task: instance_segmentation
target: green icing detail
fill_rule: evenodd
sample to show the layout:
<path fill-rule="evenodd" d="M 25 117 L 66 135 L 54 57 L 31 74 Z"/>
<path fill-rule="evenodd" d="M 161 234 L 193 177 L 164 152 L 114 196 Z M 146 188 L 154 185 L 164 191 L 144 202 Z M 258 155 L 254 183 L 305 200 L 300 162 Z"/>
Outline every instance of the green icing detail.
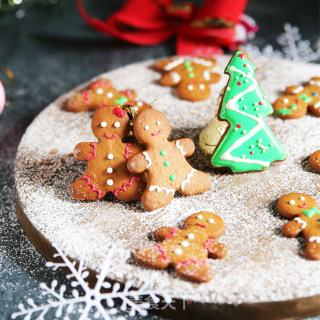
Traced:
<path fill-rule="evenodd" d="M 121 105 L 127 102 L 128 100 L 129 99 L 123 96 L 122 96 L 118 99 L 113 101 L 116 102 L 114 103 Z"/>
<path fill-rule="evenodd" d="M 186 66 L 187 71 L 193 71 L 193 67 L 191 66 L 187 67 Z"/>
<path fill-rule="evenodd" d="M 188 60 L 187 59 L 184 63 L 184 66 L 189 67 L 187 66 L 191 66 L 191 62 Z"/>
<path fill-rule="evenodd" d="M 160 153 L 161 156 L 165 156 L 166 155 L 166 151 L 165 150 L 161 150 Z"/>
<path fill-rule="evenodd" d="M 270 103 L 264 98 L 264 94 L 259 85 L 257 84 L 254 73 L 256 69 L 255 65 L 248 59 L 243 52 L 237 51 L 232 58 L 226 69 L 226 73 L 230 74 L 230 78 L 225 91 L 223 99 L 220 104 L 219 113 L 220 118 L 227 121 L 230 125 L 229 129 L 219 142 L 218 146 L 212 156 L 211 164 L 216 167 L 228 167 L 234 172 L 258 171 L 263 170 L 268 168 L 272 162 L 286 159 L 286 152 L 265 122 L 264 118 L 268 115 L 273 113 L 273 109 Z M 265 152 L 256 152 L 252 155 L 249 154 L 251 145 L 256 145 L 256 141 L 259 141 L 261 147 L 267 147 L 272 144 L 272 148 L 264 148 Z M 244 108 L 244 107 L 254 105 L 256 102 L 259 109 L 259 117 L 255 108 Z M 241 130 L 235 130 L 238 124 L 241 124 Z M 238 85 L 240 76 L 242 76 L 241 85 Z M 247 132 L 244 136 L 243 131 Z M 259 102 L 263 103 L 261 106 Z"/>
<path fill-rule="evenodd" d="M 189 78 L 194 78 L 195 74 L 194 76 L 194 73 L 191 72 L 188 74 Z"/>
<path fill-rule="evenodd" d="M 172 173 L 169 177 L 170 181 L 175 181 L 176 180 L 176 176 L 173 174 Z"/>
<path fill-rule="evenodd" d="M 274 115 L 282 114 L 284 115 L 288 115 L 292 114 L 292 111 L 289 109 L 284 108 L 282 109 L 277 110 L 279 111 L 274 112 Z"/>
<path fill-rule="evenodd" d="M 305 94 L 301 94 L 303 95 L 299 95 L 298 97 L 303 99 L 303 101 L 307 103 L 312 101 L 312 98 L 309 97 Z"/>
<path fill-rule="evenodd" d="M 170 166 L 170 162 L 168 161 L 164 161 L 164 165 L 165 167 L 169 167 Z"/>
<path fill-rule="evenodd" d="M 307 210 L 303 210 L 302 213 L 311 218 L 314 214 L 316 214 L 320 213 L 320 210 L 318 208 L 312 207 L 311 209 Z"/>

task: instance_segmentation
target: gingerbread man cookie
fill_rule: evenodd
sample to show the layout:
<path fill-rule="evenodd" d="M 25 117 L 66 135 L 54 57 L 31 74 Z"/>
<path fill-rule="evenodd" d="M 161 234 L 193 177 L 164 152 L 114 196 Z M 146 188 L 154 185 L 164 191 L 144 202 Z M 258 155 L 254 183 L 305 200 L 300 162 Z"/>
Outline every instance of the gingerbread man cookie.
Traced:
<path fill-rule="evenodd" d="M 210 212 L 200 212 L 192 215 L 187 218 L 184 223 L 184 229 L 165 227 L 159 228 L 155 233 L 156 240 L 161 242 L 154 245 L 141 248 L 136 251 L 134 258 L 140 264 L 156 269 L 164 269 L 170 266 L 173 266 L 177 274 L 185 279 L 197 282 L 209 282 L 213 277 L 213 271 L 207 263 L 207 258 L 222 259 L 227 257 L 228 249 L 225 245 L 214 240 L 221 236 L 224 232 L 224 222 L 219 216 Z"/>
<path fill-rule="evenodd" d="M 86 171 L 82 177 L 74 182 L 71 186 L 71 193 L 74 198 L 78 200 L 97 200 L 103 198 L 107 192 L 112 192 L 118 199 L 126 201 L 139 200 L 145 188 L 145 184 L 140 177 L 131 173 L 127 169 L 127 162 L 130 157 L 143 150 L 142 146 L 136 143 L 126 143 L 122 140 L 129 135 L 130 127 L 130 123 L 128 114 L 117 106 L 108 106 L 97 110 L 92 119 L 92 130 L 99 142 L 86 142 L 80 143 L 75 147 L 74 156 L 79 160 L 88 161 L 88 166 Z"/>
<path fill-rule="evenodd" d="M 279 98 L 275 101 L 273 105 L 274 109 L 274 115 L 280 118 L 285 119 L 294 119 L 303 117 L 307 112 L 308 109 L 314 116 L 320 117 L 320 78 L 316 77 L 310 79 L 310 80 L 306 86 L 290 86 L 285 89 L 285 95 Z"/>
<path fill-rule="evenodd" d="M 122 106 L 120 105 L 128 104 L 132 105 L 134 110 L 136 113 L 152 106 L 142 101 L 136 101 L 137 93 L 133 90 L 127 90 L 119 91 L 113 87 L 111 81 L 107 79 L 99 79 L 89 84 L 88 88 L 82 91 L 69 99 L 66 104 L 66 109 L 71 112 L 78 112 L 92 110 L 96 110 L 99 106 L 115 105 Z"/>
<path fill-rule="evenodd" d="M 195 57 L 186 59 L 181 57 L 177 58 L 166 59 L 155 62 L 154 67 L 155 70 L 163 73 L 159 81 L 160 85 L 165 86 L 177 86 L 178 96 L 182 99 L 193 101 L 198 101 L 207 99 L 210 95 L 211 91 L 209 85 L 210 84 L 218 82 L 221 77 L 219 74 L 209 71 L 216 65 L 216 60 L 212 58 L 199 58 Z"/>
<path fill-rule="evenodd" d="M 193 154 L 195 147 L 192 140 L 185 138 L 169 142 L 167 139 L 170 135 L 171 129 L 170 125 L 167 119 L 161 112 L 154 109 L 146 109 L 138 114 L 134 120 L 133 127 L 134 135 L 141 144 L 145 145 L 147 149 L 132 157 L 128 162 L 128 169 L 133 173 L 138 174 L 147 171 L 147 186 L 145 191 L 142 196 L 141 201 L 144 207 L 148 210 L 154 210 L 162 207 L 170 203 L 174 196 L 176 190 L 184 195 L 192 195 L 204 192 L 210 188 L 211 183 L 210 176 L 191 167 L 185 158 Z"/>
<path fill-rule="evenodd" d="M 310 167 L 317 172 L 320 173 L 320 150 L 319 150 L 315 152 L 310 156 L 309 161 Z"/>
<path fill-rule="evenodd" d="M 311 196 L 301 193 L 290 193 L 282 196 L 278 201 L 277 206 L 279 211 L 282 216 L 292 220 L 283 225 L 282 232 L 285 237 L 296 237 L 301 232 L 307 243 L 305 250 L 305 255 L 308 259 L 315 260 L 320 260 L 320 211 L 315 200 Z"/>

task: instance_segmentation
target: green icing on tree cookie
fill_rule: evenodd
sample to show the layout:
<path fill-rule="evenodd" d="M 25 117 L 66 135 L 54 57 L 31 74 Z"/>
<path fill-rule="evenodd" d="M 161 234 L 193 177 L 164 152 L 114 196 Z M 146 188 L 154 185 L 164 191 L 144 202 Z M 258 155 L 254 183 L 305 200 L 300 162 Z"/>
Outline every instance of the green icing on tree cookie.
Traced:
<path fill-rule="evenodd" d="M 226 133 L 221 139 L 211 159 L 211 164 L 216 167 L 228 167 L 234 172 L 257 171 L 267 169 L 272 162 L 286 159 L 286 152 L 265 122 L 264 118 L 273 112 L 273 108 L 264 95 L 254 76 L 255 66 L 241 51 L 237 51 L 232 58 L 227 67 L 225 72 L 230 75 L 229 81 L 219 108 L 219 117 L 223 120 L 228 121 L 230 125 Z"/>

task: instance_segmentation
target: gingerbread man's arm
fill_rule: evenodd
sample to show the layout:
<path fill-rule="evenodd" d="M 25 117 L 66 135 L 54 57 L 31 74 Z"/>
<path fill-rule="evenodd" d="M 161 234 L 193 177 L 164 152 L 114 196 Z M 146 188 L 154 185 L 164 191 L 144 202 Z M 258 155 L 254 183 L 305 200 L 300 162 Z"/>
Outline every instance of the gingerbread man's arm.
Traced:
<path fill-rule="evenodd" d="M 77 144 L 74 150 L 74 155 L 77 160 L 82 160 L 82 161 L 86 160 L 89 161 L 95 158 L 96 157 L 96 153 L 97 143 L 89 142 L 85 142 Z"/>
<path fill-rule="evenodd" d="M 129 159 L 127 163 L 127 167 L 129 171 L 136 174 L 144 172 L 152 163 L 152 162 L 147 152 L 143 152 L 138 154 L 137 154 Z"/>
<path fill-rule="evenodd" d="M 208 251 L 208 256 L 213 259 L 223 259 L 227 256 L 228 252 L 228 250 L 227 246 L 221 243 L 211 239 L 210 239 L 205 242 L 205 246 Z"/>
<path fill-rule="evenodd" d="M 296 220 L 292 220 L 288 222 L 282 227 L 282 234 L 286 237 L 290 238 L 298 236 L 298 235 L 302 230 L 302 224 L 298 223 Z M 301 222 L 305 222 L 301 219 L 300 218 Z"/>
<path fill-rule="evenodd" d="M 210 80 L 209 78 L 208 83 L 216 83 L 220 81 L 221 77 L 221 75 L 217 73 L 210 72 L 209 74 L 210 76 Z"/>
<path fill-rule="evenodd" d="M 176 228 L 168 227 L 160 227 L 162 228 L 158 228 L 155 232 L 155 237 L 156 241 L 164 241 L 167 237 L 168 235 L 172 234 L 173 229 L 177 229 Z"/>
<path fill-rule="evenodd" d="M 181 76 L 176 72 L 169 72 L 171 73 L 166 73 L 162 75 L 159 81 L 160 85 L 165 86 L 175 86 L 179 84 L 181 79 Z"/>
<path fill-rule="evenodd" d="M 195 150 L 195 146 L 192 140 L 187 138 L 185 138 L 181 139 L 172 141 L 179 150 L 182 155 L 186 157 L 187 157 L 191 156 L 194 152 Z"/>

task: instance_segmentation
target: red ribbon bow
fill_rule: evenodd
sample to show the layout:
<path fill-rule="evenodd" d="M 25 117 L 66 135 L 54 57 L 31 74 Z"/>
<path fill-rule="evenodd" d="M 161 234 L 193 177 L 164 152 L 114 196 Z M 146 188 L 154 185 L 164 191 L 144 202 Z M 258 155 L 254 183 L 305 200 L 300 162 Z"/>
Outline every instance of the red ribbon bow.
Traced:
<path fill-rule="evenodd" d="M 111 15 L 104 21 L 89 16 L 86 11 L 81 0 L 77 0 L 78 9 L 81 15 L 86 22 L 94 28 L 101 32 L 132 43 L 140 45 L 155 45 L 165 41 L 173 35 L 177 35 L 177 55 L 206 55 L 219 54 L 223 53 L 221 46 L 231 47 L 245 41 L 249 33 L 257 32 L 257 27 L 253 19 L 242 14 L 244 10 L 248 0 L 207 0 L 202 7 L 197 7 L 189 1 L 178 5 L 173 3 L 172 0 L 128 0 L 119 11 Z"/>

